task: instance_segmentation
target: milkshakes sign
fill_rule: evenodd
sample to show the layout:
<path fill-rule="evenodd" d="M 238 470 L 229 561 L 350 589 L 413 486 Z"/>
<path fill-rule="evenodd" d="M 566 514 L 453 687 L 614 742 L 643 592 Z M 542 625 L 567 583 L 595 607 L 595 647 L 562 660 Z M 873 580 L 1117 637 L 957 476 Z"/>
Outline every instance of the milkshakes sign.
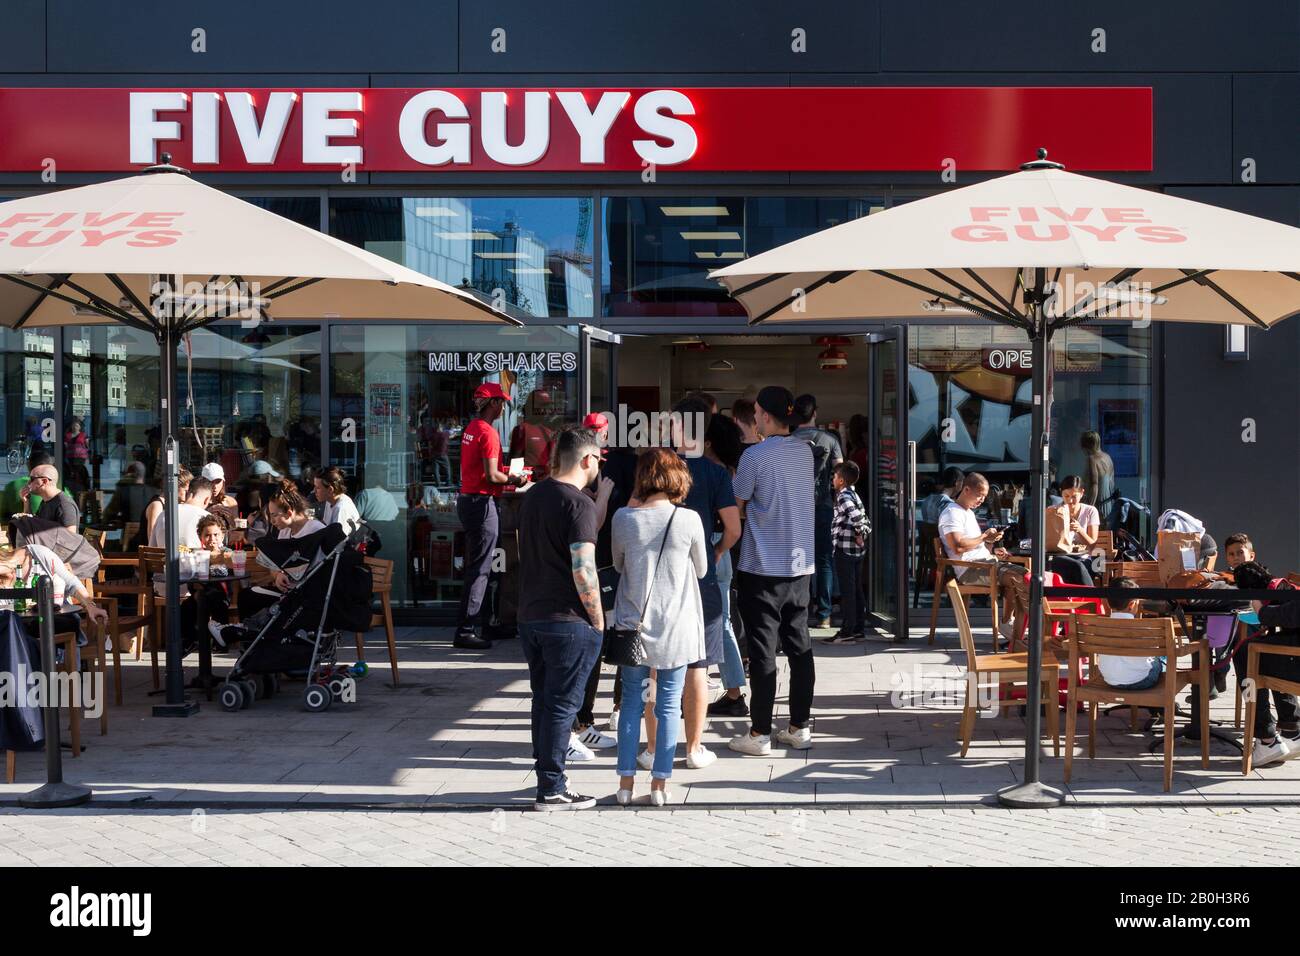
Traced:
<path fill-rule="evenodd" d="M 495 373 L 505 371 L 517 374 L 523 372 L 554 372 L 558 373 L 575 372 L 577 368 L 577 355 L 573 352 L 431 352 L 428 356 L 428 368 L 429 372 Z"/>
<path fill-rule="evenodd" d="M 163 152 L 194 171 L 279 172 L 329 171 L 348 166 L 359 171 L 641 171 L 649 167 L 693 171 L 916 171 L 1012 169 L 1044 143 L 1076 171 L 1150 170 L 1152 165 L 1152 100 L 1150 87 L 895 87 L 307 89 L 223 88 L 151 89 L 0 89 L 0 172 L 40 172 L 50 167 L 73 172 L 126 172 L 157 162 Z M 1103 116 L 1124 135 L 1097 137 L 1089 117 Z"/>

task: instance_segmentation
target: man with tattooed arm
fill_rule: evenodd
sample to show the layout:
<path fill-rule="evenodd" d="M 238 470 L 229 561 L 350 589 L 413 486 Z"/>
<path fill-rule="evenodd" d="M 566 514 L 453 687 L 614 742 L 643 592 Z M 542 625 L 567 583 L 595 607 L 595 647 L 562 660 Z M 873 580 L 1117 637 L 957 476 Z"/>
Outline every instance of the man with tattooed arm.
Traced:
<path fill-rule="evenodd" d="M 519 634 L 529 670 L 532 693 L 532 737 L 538 790 L 534 809 L 541 811 L 573 810 L 594 807 L 595 799 L 570 790 L 564 770 L 574 720 L 588 677 L 598 662 L 605 627 L 594 553 L 600 524 L 595 501 L 583 492 L 599 480 L 601 459 L 599 442 L 593 430 L 572 427 L 559 432 L 552 458 L 550 476 L 527 492 L 519 517 Z"/>

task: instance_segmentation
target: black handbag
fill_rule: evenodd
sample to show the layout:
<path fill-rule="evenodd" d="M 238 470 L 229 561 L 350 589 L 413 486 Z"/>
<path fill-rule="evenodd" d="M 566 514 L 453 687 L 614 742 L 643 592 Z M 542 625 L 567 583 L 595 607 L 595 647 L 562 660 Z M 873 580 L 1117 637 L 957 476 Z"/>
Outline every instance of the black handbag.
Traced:
<path fill-rule="evenodd" d="M 604 662 L 615 666 L 643 666 L 647 659 L 647 653 L 641 637 L 642 626 L 670 528 L 679 506 L 675 505 L 665 528 L 640 617 L 635 628 L 627 628 L 607 627 L 604 642 Z"/>

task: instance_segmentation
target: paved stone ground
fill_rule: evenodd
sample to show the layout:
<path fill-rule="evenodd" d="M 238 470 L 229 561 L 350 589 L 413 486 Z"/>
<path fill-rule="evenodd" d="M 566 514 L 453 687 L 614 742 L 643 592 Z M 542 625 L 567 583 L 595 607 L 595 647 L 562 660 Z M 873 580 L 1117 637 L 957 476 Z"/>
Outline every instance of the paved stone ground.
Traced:
<path fill-rule="evenodd" d="M 231 715 L 206 700 L 197 716 L 182 720 L 151 718 L 147 660 L 125 666 L 126 706 L 110 709 L 110 734 L 101 738 L 93 721 L 86 726 L 84 755 L 64 761 L 66 778 L 93 786 L 97 801 L 191 807 L 393 805 L 519 807 L 531 802 L 533 790 L 528 723 L 530 693 L 518 641 L 502 642 L 486 653 L 453 649 L 449 629 L 403 628 L 400 632 L 401 689 L 393 689 L 378 633 L 367 640 L 373 672 L 359 684 L 359 702 L 314 715 L 300 709 L 300 685 L 289 684 L 278 697 Z M 954 630 L 947 629 L 933 648 L 920 631 L 906 648 L 875 641 L 851 647 L 819 647 L 813 750 L 804 753 L 775 748 L 771 758 L 746 758 L 726 750 L 724 741 L 748 727 L 744 720 L 713 720 L 706 741 L 720 756 L 707 770 L 688 771 L 680 758 L 671 789 L 677 804 L 723 807 L 856 804 L 954 806 L 988 803 L 996 791 L 1018 780 L 1023 760 L 1023 721 L 1014 713 L 978 721 L 970 754 L 959 758 L 957 708 L 937 698 L 900 693 L 922 681 L 947 681 L 955 703 L 963 671 Z M 1239 752 L 1216 741 L 1208 769 L 1201 769 L 1197 749 L 1180 744 L 1172 794 L 1161 793 L 1161 758 L 1146 753 L 1150 736 L 1130 732 L 1127 720 L 1119 716 L 1100 719 L 1095 760 L 1080 745 L 1066 799 L 1077 804 L 1118 800 L 1167 806 L 1300 801 L 1300 760 L 1241 776 Z M 571 768 L 575 787 L 611 802 L 616 783 L 612 751 L 604 751 L 597 761 Z M 44 778 L 42 756 L 20 753 L 18 783 L 0 786 L 0 802 L 9 802 Z M 1063 784 L 1063 764 L 1047 750 L 1042 763 L 1046 782 Z M 1213 716 L 1232 728 L 1232 687 L 1212 707 Z M 610 710 L 613 671 L 607 668 L 597 712 L 602 719 Z M 784 708 L 784 674 L 777 709 Z"/>
<path fill-rule="evenodd" d="M 1079 866 L 1287 866 L 1293 864 L 1300 841 L 1300 808 L 1076 808 L 1014 812 L 989 808 L 879 809 L 795 809 L 612 809 L 560 814 L 497 809 L 490 812 L 444 811 L 233 810 L 193 813 L 174 809 L 34 811 L 0 810 L 0 866 L 99 866 L 540 865 L 734 865 Z"/>

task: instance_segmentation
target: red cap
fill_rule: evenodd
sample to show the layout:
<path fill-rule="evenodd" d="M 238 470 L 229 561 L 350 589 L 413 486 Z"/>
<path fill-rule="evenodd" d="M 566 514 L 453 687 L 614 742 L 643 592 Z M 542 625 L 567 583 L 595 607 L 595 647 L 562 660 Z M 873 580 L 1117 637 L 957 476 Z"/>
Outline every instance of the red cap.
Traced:
<path fill-rule="evenodd" d="M 603 414 L 598 412 L 588 413 L 583 420 L 582 427 L 597 430 L 608 427 L 608 418 Z"/>
<path fill-rule="evenodd" d="M 501 399 L 509 402 L 509 398 L 498 383 L 487 382 L 479 385 L 475 390 L 472 397 L 476 401 L 492 399 Z"/>

